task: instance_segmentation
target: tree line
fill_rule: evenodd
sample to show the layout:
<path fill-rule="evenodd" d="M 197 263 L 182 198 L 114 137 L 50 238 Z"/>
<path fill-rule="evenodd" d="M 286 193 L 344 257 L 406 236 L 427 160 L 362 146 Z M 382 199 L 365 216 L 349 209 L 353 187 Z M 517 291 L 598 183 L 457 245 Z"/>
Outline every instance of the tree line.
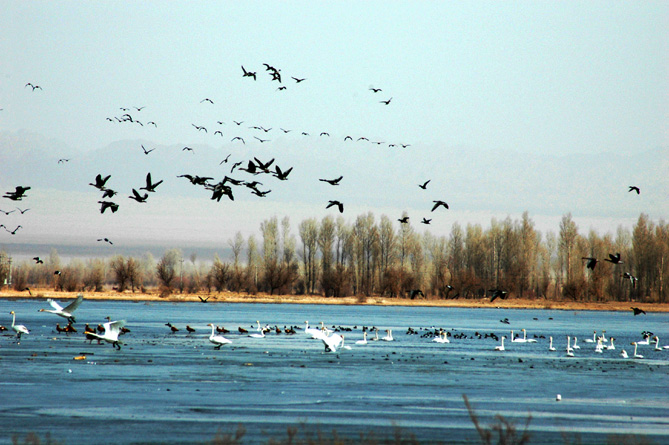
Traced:
<path fill-rule="evenodd" d="M 557 232 L 540 233 L 526 211 L 519 220 L 493 218 L 487 229 L 478 224 L 453 224 L 449 236 L 435 236 L 428 232 L 418 233 L 410 223 L 399 223 L 383 215 L 378 219 L 370 212 L 357 216 L 352 224 L 341 217 L 310 218 L 300 222 L 295 235 L 288 217 L 267 219 L 261 223 L 259 236 L 251 235 L 245 238 L 239 232 L 227 243 L 233 255 L 224 261 L 217 254 L 213 261 L 199 262 L 193 253 L 187 260 L 180 249 L 169 249 L 157 261 L 150 253 L 140 257 L 115 256 L 109 259 L 74 259 L 64 266 L 55 250 L 42 264 L 26 261 L 12 266 L 11 281 L 14 289 L 23 290 L 27 287 L 49 287 L 65 291 L 101 291 L 110 287 L 121 292 L 157 288 L 163 296 L 177 291 L 193 293 L 220 291 L 278 294 L 315 294 L 330 297 L 358 296 L 411 297 L 439 299 L 485 298 L 495 289 L 501 289 L 518 298 L 585 301 L 625 301 L 666 302 L 666 280 L 669 275 L 669 225 L 663 221 L 655 223 L 642 213 L 632 231 L 619 226 L 616 234 L 580 233 L 570 213 L 562 217 Z M 9 272 L 6 253 L 0 252 L 0 283 L 5 282 Z M 620 252 L 621 264 L 615 264 L 605 260 Z M 595 267 L 587 268 L 588 258 L 596 258 Z"/>

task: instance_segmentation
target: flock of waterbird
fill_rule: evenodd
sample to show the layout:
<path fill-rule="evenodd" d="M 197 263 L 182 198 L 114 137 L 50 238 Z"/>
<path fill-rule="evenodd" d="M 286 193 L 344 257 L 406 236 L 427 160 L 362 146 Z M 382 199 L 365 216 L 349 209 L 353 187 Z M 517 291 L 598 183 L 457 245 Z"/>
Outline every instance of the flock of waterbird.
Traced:
<path fill-rule="evenodd" d="M 211 193 L 211 199 L 218 202 L 225 196 L 230 200 L 234 200 L 236 190 L 242 187 L 258 197 L 266 197 L 272 190 L 256 179 L 259 174 L 275 178 L 280 181 L 288 180 L 293 168 L 280 167 L 274 158 L 264 162 L 254 155 L 250 159 L 230 160 L 230 153 L 218 165 L 231 163 L 232 169 L 219 181 L 209 176 L 190 174 L 177 175 L 181 178 L 186 178 L 194 185 L 200 186 Z M 121 206 L 120 201 L 115 197 L 119 192 L 107 184 L 112 175 L 98 173 L 94 181 L 89 184 L 103 193 L 98 201 L 100 213 L 104 214 L 108 210 L 115 214 Z M 145 113 L 146 106 L 119 107 L 120 115 L 105 118 L 109 122 L 118 124 L 159 127 L 155 120 L 140 119 L 138 113 Z M 228 126 L 238 131 L 245 127 L 253 132 L 250 136 L 261 143 L 271 142 L 270 136 L 274 126 L 246 125 L 244 120 L 231 120 Z M 143 204 L 148 202 L 149 197 L 164 180 L 153 182 L 149 171 L 144 186 L 131 188 L 128 197 L 138 203 Z M 293 88 L 286 85 L 282 70 L 268 63 L 263 63 L 265 78 L 279 86 L 276 91 L 284 91 Z M 359 136 L 354 141 L 378 145 L 386 145 L 390 148 L 397 147 L 407 148 L 412 145 L 407 143 L 388 143 Z M 3 197 L 14 200 L 21 200 L 30 187 L 17 186 L 15 192 L 7 192 Z M 257 70 L 251 70 L 241 66 L 241 76 L 256 81 L 263 79 Z M 325 208 L 335 207 L 340 213 L 344 213 L 344 203 L 338 199 L 330 199 Z M 237 133 L 229 141 L 246 145 L 249 135 Z M 190 123 L 196 132 L 209 133 L 210 126 L 204 124 Z M 296 87 L 306 81 L 307 77 L 290 76 L 289 82 Z M 223 126 L 228 124 L 221 120 L 216 120 L 217 129 L 211 134 L 224 136 Z M 342 174 L 337 179 L 321 178 L 321 181 L 333 186 L 339 185 L 343 179 Z M 449 208 L 444 200 L 434 200 L 432 209 L 433 213 L 438 207 Z M 32 92 L 44 91 L 41 86 L 28 81 L 24 88 L 32 88 Z M 158 147 L 148 148 L 140 143 L 141 152 L 147 156 L 155 151 Z M 230 177 L 237 170 L 253 177 L 243 179 Z M 214 99 L 206 97 L 199 101 L 202 106 L 214 105 Z M 376 101 L 381 105 L 389 106 L 394 97 Z M 383 92 L 382 88 L 369 87 L 370 94 L 375 95 Z M 331 134 L 327 131 L 319 131 L 319 138 L 329 138 Z M 2 225 L 5 230 L 13 235 L 23 226 L 19 226 L 12 230 Z M 181 151 L 195 153 L 194 148 L 185 145 Z M 418 184 L 421 189 L 426 190 L 430 179 Z M 293 130 L 280 127 L 277 131 L 286 134 L 293 132 Z M 295 131 L 303 137 L 310 137 L 310 131 Z M 353 142 L 355 137 L 346 134 L 342 140 Z M 60 158 L 57 163 L 62 164 L 69 162 L 70 158 Z M 432 220 L 424 217 L 419 223 L 430 224 Z M 409 217 L 399 218 L 400 223 L 408 223 Z"/>
<path fill-rule="evenodd" d="M 288 337 L 297 334 L 299 330 L 309 339 L 320 340 L 326 353 L 334 353 L 365 346 L 377 341 L 388 342 L 396 341 L 392 329 L 385 329 L 385 336 L 379 336 L 380 328 L 373 326 L 333 326 L 329 329 L 322 321 L 318 327 L 311 326 L 306 320 L 303 327 L 295 326 L 262 325 L 258 319 L 255 324 L 247 328 L 240 326 L 232 331 L 212 323 L 206 325 L 211 328 L 211 333 L 206 338 L 217 350 L 226 345 L 233 345 L 244 338 L 253 339 L 259 341 L 268 337 L 284 335 Z M 492 349 L 497 352 L 508 351 L 510 346 L 522 348 L 526 344 L 536 344 L 548 340 L 547 353 L 559 352 L 555 345 L 553 336 L 538 335 L 528 336 L 526 328 L 520 329 L 522 335 L 511 330 L 510 336 L 479 332 L 469 333 L 432 326 L 415 329 L 411 327 L 407 328 L 405 336 L 416 336 L 436 344 L 449 344 L 453 341 L 480 340 L 489 339 L 500 343 Z M 99 324 L 95 328 L 86 323 L 83 334 L 88 342 L 109 343 L 117 350 L 121 350 L 122 342 L 119 337 L 131 331 L 125 327 L 126 320 L 112 321 L 110 317 L 106 317 L 107 322 Z M 617 350 L 614 336 L 607 337 L 606 330 L 602 330 L 599 336 L 595 330 L 591 338 L 585 338 L 583 348 L 579 345 L 577 336 L 566 336 L 565 357 L 576 357 L 577 353 L 591 352 L 597 354 L 602 354 Z M 52 299 L 46 299 L 52 309 L 39 309 L 39 312 L 51 313 L 67 320 L 68 324 L 63 328 L 57 323 L 55 329 L 58 333 L 70 334 L 79 332 L 74 326 L 76 320 L 74 314 L 84 300 L 83 294 L 79 294 L 76 299 L 64 307 Z M 638 359 L 644 358 L 637 348 L 641 346 L 653 346 L 654 351 L 669 351 L 669 345 L 660 345 L 660 338 L 651 332 L 645 331 L 641 333 L 643 339 L 629 343 L 635 348 L 630 356 L 625 349 L 620 349 L 619 357 Z M 16 323 L 16 313 L 11 311 L 12 321 L 11 328 L 15 333 L 18 344 L 22 335 L 30 334 L 30 330 L 24 325 Z M 166 335 L 179 335 L 180 329 L 171 322 L 164 323 L 170 329 Z M 186 336 L 197 336 L 198 329 L 186 324 Z M 362 335 L 352 342 L 353 347 L 345 343 L 346 335 Z M 499 321 L 504 324 L 510 323 L 507 317 Z M 0 326 L 0 332 L 9 330 L 3 326 Z M 236 336 L 236 341 L 223 335 Z M 347 334 L 356 332 L 360 334 Z"/>

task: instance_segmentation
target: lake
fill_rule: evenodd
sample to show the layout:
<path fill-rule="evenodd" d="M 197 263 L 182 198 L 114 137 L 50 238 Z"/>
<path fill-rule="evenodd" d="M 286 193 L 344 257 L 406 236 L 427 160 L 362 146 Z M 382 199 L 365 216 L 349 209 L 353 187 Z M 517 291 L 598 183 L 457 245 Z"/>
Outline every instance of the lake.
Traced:
<path fill-rule="evenodd" d="M 240 423 L 247 429 L 242 443 L 260 443 L 287 438 L 287 426 L 297 426 L 299 433 L 320 431 L 354 438 L 370 434 L 379 439 L 392 437 L 395 427 L 423 443 L 478 442 L 478 437 L 463 400 L 466 394 L 483 426 L 491 425 L 498 414 L 513 422 L 521 432 L 530 414 L 531 443 L 564 443 L 564 434 L 573 442 L 602 443 L 613 435 L 642 435 L 657 443 L 669 443 L 669 350 L 655 351 L 654 344 L 637 346 L 642 359 L 632 359 L 633 341 L 641 341 L 644 330 L 660 337 L 660 346 L 669 344 L 669 313 L 633 316 L 631 312 L 616 312 L 319 305 L 84 301 L 77 311 L 76 334 L 56 333 L 55 323 L 66 324 L 65 319 L 37 310 L 50 307 L 45 300 L 0 299 L 0 324 L 10 328 L 12 311 L 32 331 L 18 342 L 10 330 L 0 337 L 0 443 L 10 443 L 13 435 L 22 440 L 30 431 L 68 444 L 89 443 L 190 443 L 212 441 L 217 433 L 234 433 Z M 124 344 L 120 351 L 107 344 L 89 343 L 83 336 L 84 322 L 95 326 L 106 318 L 125 319 L 131 332 L 121 337 Z M 343 333 L 350 348 L 326 353 L 322 342 L 304 334 L 305 321 L 352 329 Z M 269 333 L 263 338 L 251 338 L 238 332 L 240 326 L 255 332 L 256 320 L 273 327 L 299 326 L 296 335 Z M 209 323 L 227 327 L 231 344 L 216 350 L 209 340 Z M 377 327 L 382 338 L 390 328 L 394 341 L 373 341 L 358 346 L 363 327 Z M 616 349 L 595 353 L 592 331 L 615 337 Z M 431 341 L 436 327 L 450 332 L 450 343 L 441 344 Z M 523 327 L 532 343 L 511 343 L 511 330 L 518 334 Z M 573 358 L 566 355 L 567 335 L 579 338 Z M 494 350 L 501 342 L 485 334 L 507 335 L 504 352 Z M 167 321 L 181 330 L 171 334 Z M 556 351 L 547 350 L 552 335 Z M 623 347 L 631 358 L 619 356 Z M 197 331 L 186 333 L 187 324 Z M 86 360 L 73 359 L 86 354 Z"/>

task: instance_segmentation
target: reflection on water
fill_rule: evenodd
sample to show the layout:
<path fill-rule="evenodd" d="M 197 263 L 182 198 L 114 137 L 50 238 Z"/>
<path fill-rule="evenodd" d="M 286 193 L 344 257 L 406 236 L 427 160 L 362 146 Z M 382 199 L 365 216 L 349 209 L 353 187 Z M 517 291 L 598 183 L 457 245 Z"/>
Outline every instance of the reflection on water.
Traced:
<path fill-rule="evenodd" d="M 492 422 L 496 413 L 515 421 L 520 429 L 531 414 L 530 429 L 534 443 L 562 441 L 562 434 L 578 435 L 582 442 L 599 443 L 612 434 L 642 434 L 663 443 L 669 440 L 669 350 L 655 351 L 652 344 L 638 347 L 644 359 L 622 359 L 620 349 L 632 352 L 631 341 L 642 340 L 641 331 L 649 331 L 669 341 L 668 313 L 634 317 L 629 313 L 572 311 L 245 304 L 149 303 L 84 301 L 77 314 L 79 334 L 56 334 L 54 327 L 59 318 L 39 311 L 45 301 L 0 300 L 0 314 L 17 313 L 17 322 L 32 330 L 18 345 L 11 334 L 0 336 L 0 443 L 11 443 L 11 437 L 32 431 L 71 444 L 103 438 L 106 443 L 151 442 L 183 443 L 211 440 L 218 430 L 233 432 L 239 423 L 245 425 L 247 444 L 286 436 L 286 426 L 306 422 L 321 430 L 356 437 L 373 429 L 378 437 L 390 437 L 395 424 L 425 443 L 471 441 L 477 437 L 461 395 L 466 394 L 484 425 Z M 107 317 L 126 320 L 131 332 L 125 336 L 123 350 L 85 341 L 82 334 L 85 321 L 95 326 Z M 352 329 L 343 333 L 351 350 L 325 354 L 322 342 L 310 339 L 303 333 L 304 321 Z M 299 326 L 296 336 L 271 333 L 259 340 L 237 333 L 239 325 L 253 333 L 257 320 L 272 327 Z M 395 342 L 370 341 L 364 346 L 354 344 L 362 337 L 362 327 L 392 330 Z M 216 350 L 208 340 L 210 323 L 228 328 L 232 344 Z M 595 353 L 595 344 L 584 342 L 595 330 L 616 338 L 616 349 Z M 423 334 L 441 327 L 451 333 L 450 343 L 437 344 Z M 573 358 L 566 357 L 566 335 L 578 337 L 580 346 Z M 522 335 L 521 328 L 537 343 L 512 344 L 510 329 Z M 506 352 L 493 351 L 499 341 L 489 335 L 507 336 Z M 548 351 L 548 336 L 553 336 L 556 352 Z M 0 315 L 0 324 L 11 325 L 10 315 Z M 172 323 L 181 330 L 173 335 L 166 324 Z M 86 360 L 73 361 L 73 357 L 86 354 Z M 419 332 L 415 336 L 407 333 L 409 326 Z M 186 324 L 197 330 L 186 334 Z M 499 323 L 507 317 L 511 324 Z"/>

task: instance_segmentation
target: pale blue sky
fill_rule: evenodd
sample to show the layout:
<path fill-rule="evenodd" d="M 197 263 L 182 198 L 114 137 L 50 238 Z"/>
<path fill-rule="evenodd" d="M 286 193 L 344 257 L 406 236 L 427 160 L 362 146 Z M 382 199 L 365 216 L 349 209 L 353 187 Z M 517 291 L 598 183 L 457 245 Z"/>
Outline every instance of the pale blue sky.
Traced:
<path fill-rule="evenodd" d="M 610 153 L 628 157 L 660 149 L 651 160 L 666 156 L 669 143 L 669 2 L 656 2 L 168 2 L 38 2 L 4 1 L 0 26 L 0 130 L 4 139 L 4 168 L 0 165 L 0 187 L 12 189 L 16 180 L 31 184 L 2 170 L 32 146 L 21 138 L 14 146 L 7 142 L 23 131 L 42 136 L 74 158 L 68 169 L 76 169 L 76 159 L 121 140 L 137 147 L 139 141 L 160 147 L 199 146 L 242 159 L 263 153 L 295 164 L 295 174 L 345 175 L 351 189 L 342 191 L 351 205 L 350 218 L 367 211 L 395 213 L 420 207 L 413 198 L 415 183 L 431 178 L 440 191 L 425 200 L 444 199 L 457 203 L 447 219 L 429 229 L 447 234 L 452 223 L 483 222 L 528 210 L 537 221 L 570 212 L 590 222 L 608 218 L 604 231 L 634 220 L 642 210 L 656 219 L 668 215 L 666 182 L 643 184 L 645 202 L 636 202 L 623 210 L 608 205 L 626 198 L 628 182 L 648 180 L 647 165 L 630 163 L 630 173 L 589 198 L 587 182 L 549 196 L 565 199 L 547 211 L 541 176 L 523 182 L 512 169 L 498 171 L 486 157 L 551 156 L 566 160 L 571 156 Z M 296 223 L 306 216 L 322 217 L 327 199 L 292 194 L 275 184 L 277 193 L 265 201 L 246 201 L 249 206 L 264 206 L 241 229 L 256 231 L 263 216 L 293 214 Z M 377 182 L 407 183 L 407 195 L 382 187 L 376 193 L 382 203 L 376 206 L 363 198 L 356 202 L 353 173 L 365 165 Z M 157 122 L 157 127 L 107 123 L 106 118 L 123 114 L 118 107 L 146 106 L 133 117 Z M 345 135 L 390 143 L 412 144 L 403 154 L 392 148 L 344 145 Z M 263 62 L 280 68 L 287 89 L 279 92 L 264 70 Z M 269 144 L 259 144 L 246 124 L 272 127 Z M 495 196 L 509 179 L 525 190 L 522 196 Z M 48 233 L 44 214 L 30 222 L 36 233 Z M 98 173 L 90 169 L 78 193 L 94 193 L 86 184 Z M 242 77 L 241 65 L 258 73 L 257 82 Z M 58 173 L 50 188 L 63 189 L 67 177 Z M 229 139 L 242 133 L 248 142 L 246 146 L 233 145 Z M 198 169 L 197 159 L 175 158 L 177 162 Z M 158 170 L 161 161 L 154 158 L 142 171 Z M 77 200 L 63 193 L 60 209 Z M 23 87 L 28 81 L 43 87 L 42 92 Z M 146 218 L 134 208 L 124 218 Z M 374 159 L 382 159 L 385 172 L 376 171 Z M 197 132 L 191 124 L 207 126 L 209 133 Z M 157 202 L 168 198 L 168 180 Z M 566 183 L 583 180 L 583 175 L 563 178 Z M 331 140 L 317 137 L 323 130 L 331 134 Z M 48 186 L 34 196 L 50 196 Z M 384 89 L 377 95 L 368 90 L 372 86 Z M 301 131 L 309 131 L 311 139 L 300 138 Z M 297 85 L 290 76 L 308 79 Z M 133 176 L 123 194 L 139 179 Z M 453 173 L 453 164 L 468 170 Z M 458 192 L 470 193 L 459 203 Z M 237 129 L 231 120 L 246 121 Z M 294 130 L 284 136 L 278 127 Z M 388 107 L 378 102 L 393 97 Z M 215 104 L 199 103 L 208 96 Z M 247 212 L 241 203 L 233 211 Z M 123 195 L 124 208 L 133 207 Z M 175 188 L 175 200 L 184 194 Z M 219 128 L 225 136 L 212 135 Z M 111 171 L 117 179 L 123 171 Z"/>

